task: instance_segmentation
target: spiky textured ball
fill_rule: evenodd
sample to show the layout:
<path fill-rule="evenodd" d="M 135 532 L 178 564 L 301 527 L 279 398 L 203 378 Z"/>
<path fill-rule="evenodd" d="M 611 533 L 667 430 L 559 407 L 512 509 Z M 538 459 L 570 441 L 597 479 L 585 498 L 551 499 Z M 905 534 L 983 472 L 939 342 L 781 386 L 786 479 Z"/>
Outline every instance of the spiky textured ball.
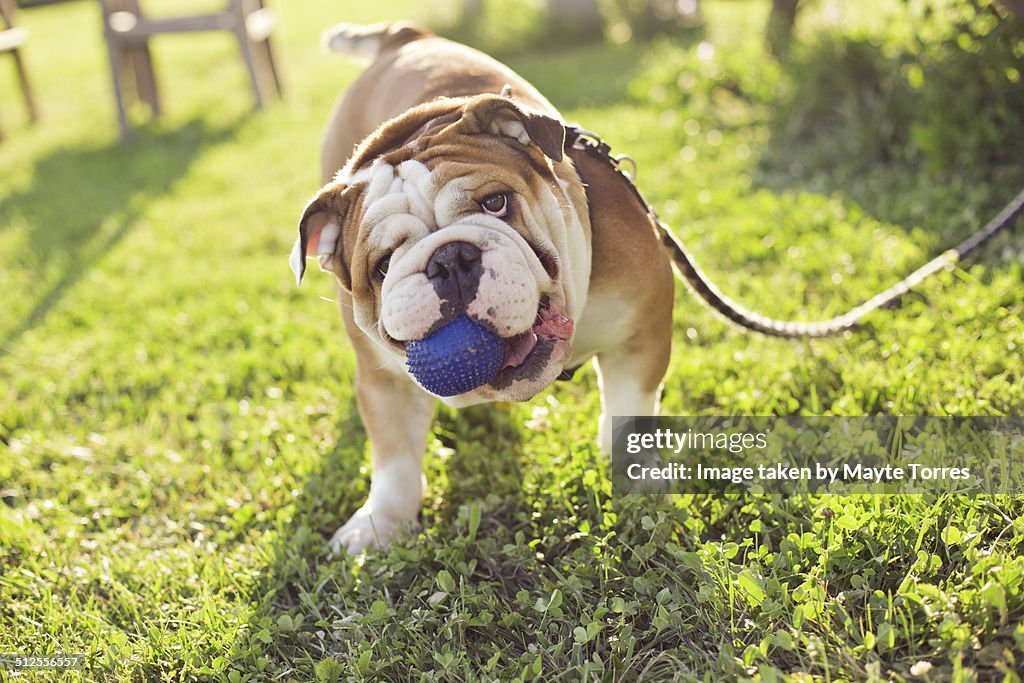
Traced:
<path fill-rule="evenodd" d="M 494 379 L 503 365 L 506 347 L 503 339 L 464 314 L 421 340 L 411 341 L 406 343 L 407 363 L 410 372 L 425 389 L 438 396 L 447 397 L 468 392 Z"/>

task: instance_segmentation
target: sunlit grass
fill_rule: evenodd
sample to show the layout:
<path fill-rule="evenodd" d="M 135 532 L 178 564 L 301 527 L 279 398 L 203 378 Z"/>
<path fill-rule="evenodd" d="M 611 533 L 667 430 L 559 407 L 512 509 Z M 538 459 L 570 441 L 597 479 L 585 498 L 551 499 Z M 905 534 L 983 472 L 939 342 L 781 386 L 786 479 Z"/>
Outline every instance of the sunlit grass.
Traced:
<path fill-rule="evenodd" d="M 275 3 L 287 97 L 257 114 L 230 37 L 165 38 L 155 52 L 167 115 L 155 123 L 135 109 L 136 138 L 120 145 L 95 2 L 77 2 L 27 10 L 20 16 L 33 34 L 27 55 L 44 118 L 35 128 L 20 120 L 15 83 L 0 72 L 6 138 L 0 155 L 0 652 L 84 652 L 88 668 L 67 680 L 223 679 L 428 680 L 730 679 L 785 674 L 796 680 L 907 680 L 930 664 L 933 680 L 1014 680 L 1024 656 L 1021 501 L 926 497 L 770 498 L 683 497 L 667 502 L 611 499 L 605 464 L 596 453 L 597 381 L 589 368 L 528 404 L 440 412 L 427 454 L 428 487 L 421 534 L 362 560 L 326 558 L 323 541 L 365 499 L 368 446 L 354 406 L 352 353 L 344 339 L 329 277 L 314 274 L 297 290 L 286 262 L 299 211 L 317 185 L 317 147 L 330 102 L 359 69 L 319 51 L 319 31 L 331 22 L 423 16 L 413 3 L 331 5 L 293 0 Z M 705 2 L 706 31 L 686 38 L 507 54 L 505 60 L 539 86 L 566 114 L 638 160 L 640 186 L 725 292 L 768 315 L 809 319 L 841 312 L 964 236 L 1012 194 L 1021 173 L 1006 168 L 975 184 L 912 167 L 874 167 L 844 186 L 842 164 L 790 173 L 761 160 L 787 158 L 773 137 L 772 105 L 791 77 L 762 53 L 760 33 L 767 2 Z M 1005 237 L 968 266 L 929 281 L 899 309 L 874 314 L 865 329 L 835 340 L 795 344 L 749 336 L 724 326 L 679 288 L 675 348 L 662 402 L 665 414 L 1020 414 L 1024 403 L 1024 331 L 1019 237 Z"/>

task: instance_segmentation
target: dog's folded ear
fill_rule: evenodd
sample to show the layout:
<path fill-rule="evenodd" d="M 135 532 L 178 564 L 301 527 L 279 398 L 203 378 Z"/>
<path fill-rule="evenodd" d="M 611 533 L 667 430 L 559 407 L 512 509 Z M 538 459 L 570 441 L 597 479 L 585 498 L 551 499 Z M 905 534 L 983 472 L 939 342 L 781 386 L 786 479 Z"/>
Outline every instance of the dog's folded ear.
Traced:
<path fill-rule="evenodd" d="M 352 204 L 348 190 L 353 189 L 336 182 L 327 185 L 307 204 L 299 221 L 299 234 L 288 261 L 296 278 L 297 285 L 301 283 L 306 267 L 306 259 L 316 257 L 322 270 L 334 272 L 345 289 L 351 289 L 351 275 L 344 256 L 344 227 Z"/>
<path fill-rule="evenodd" d="M 547 157 L 556 162 L 562 161 L 565 136 L 565 128 L 563 123 L 546 115 L 535 112 L 507 97 L 496 95 L 480 95 L 467 104 L 462 117 L 462 125 L 484 132 L 512 137 L 524 145 L 532 143 L 538 146 Z"/>

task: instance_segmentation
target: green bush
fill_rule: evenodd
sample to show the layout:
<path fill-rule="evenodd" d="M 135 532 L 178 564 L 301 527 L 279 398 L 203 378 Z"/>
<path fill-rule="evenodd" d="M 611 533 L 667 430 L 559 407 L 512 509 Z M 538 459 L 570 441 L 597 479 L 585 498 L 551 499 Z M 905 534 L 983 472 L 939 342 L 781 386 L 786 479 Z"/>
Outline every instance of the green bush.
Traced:
<path fill-rule="evenodd" d="M 785 150 L 799 143 L 805 148 L 799 163 L 816 168 L 853 160 L 862 165 L 895 161 L 924 162 L 932 171 L 947 174 L 953 171 L 996 167 L 1024 157 L 1024 136 L 1019 135 L 1024 116 L 1024 88 L 1021 83 L 1021 60 L 1024 56 L 1024 23 L 992 0 L 975 0 L 954 4 L 929 0 L 914 18 L 915 38 L 902 46 L 895 37 L 870 38 L 828 35 L 814 42 L 795 46 L 787 66 L 793 81 L 788 93 L 779 103 L 775 136 Z M 905 11 L 915 12 L 908 0 Z"/>
<path fill-rule="evenodd" d="M 1024 136 L 1020 133 L 1024 119 L 1024 85 L 1021 81 L 1021 70 L 1024 63 L 1024 19 L 1011 15 L 992 0 L 973 0 L 945 14 L 955 22 L 951 33 L 934 45 L 921 44 L 919 63 L 911 65 L 906 71 L 910 88 L 917 94 L 916 113 L 910 127 L 910 143 L 934 167 L 945 171 L 970 162 L 988 164 L 1009 164 L 1024 158 Z"/>
<path fill-rule="evenodd" d="M 792 86 L 777 104 L 774 136 L 786 152 L 796 148 L 801 150 L 801 164 L 815 169 L 834 165 L 837 159 L 858 164 L 871 164 L 903 159 L 910 153 L 906 147 L 914 108 L 911 91 L 902 74 L 908 56 L 887 57 L 880 43 L 868 39 L 828 36 L 813 45 L 794 46 L 790 69 Z"/>

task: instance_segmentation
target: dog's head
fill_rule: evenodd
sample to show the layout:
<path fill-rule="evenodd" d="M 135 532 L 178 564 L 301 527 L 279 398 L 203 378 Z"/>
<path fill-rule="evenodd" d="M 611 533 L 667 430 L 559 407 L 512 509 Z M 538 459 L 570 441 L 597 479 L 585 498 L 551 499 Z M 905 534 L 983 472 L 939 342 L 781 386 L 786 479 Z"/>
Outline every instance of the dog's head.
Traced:
<path fill-rule="evenodd" d="M 572 163 L 563 156 L 564 128 L 558 120 L 533 112 L 504 96 L 482 95 L 470 98 L 443 99 L 419 106 L 386 123 L 360 145 L 344 169 L 309 202 L 302 216 L 290 265 L 301 282 L 306 257 L 318 257 L 322 269 L 331 271 L 352 296 L 355 322 L 366 334 L 404 359 L 406 342 L 421 339 L 464 313 L 505 340 L 504 367 L 492 382 L 446 402 L 461 406 L 488 400 L 527 400 L 554 381 L 571 357 L 573 323 L 584 307 L 590 272 L 590 226 L 586 196 Z"/>

